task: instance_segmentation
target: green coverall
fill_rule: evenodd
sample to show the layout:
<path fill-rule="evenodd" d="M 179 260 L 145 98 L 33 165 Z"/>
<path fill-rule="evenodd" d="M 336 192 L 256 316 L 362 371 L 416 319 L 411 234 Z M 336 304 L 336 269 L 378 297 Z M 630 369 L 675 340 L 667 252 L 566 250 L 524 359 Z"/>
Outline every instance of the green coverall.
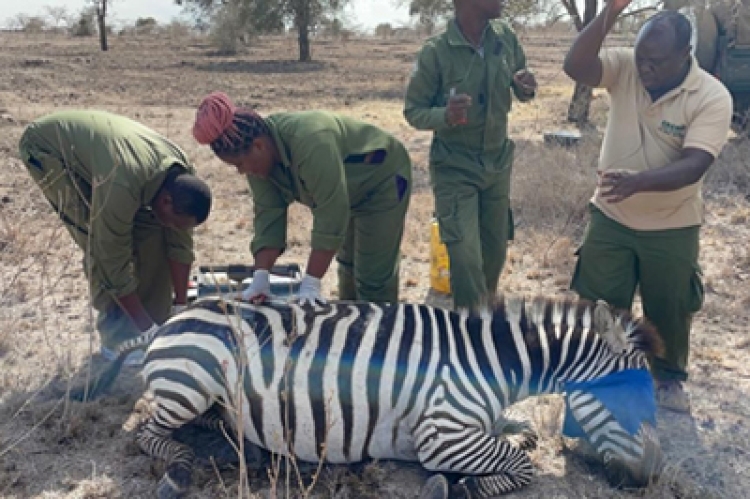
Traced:
<path fill-rule="evenodd" d="M 138 335 L 139 331 L 117 304 L 117 298 L 136 291 L 146 310 L 157 324 L 168 318 L 172 302 L 172 287 L 169 260 L 189 264 L 194 260 L 192 233 L 166 228 L 159 224 L 151 211 L 150 204 L 160 188 L 170 167 L 177 165 L 194 172 L 186 156 L 176 145 L 154 131 L 128 118 L 101 111 L 80 110 L 56 112 L 31 123 L 20 140 L 20 155 L 29 172 L 64 223 L 77 245 L 84 250 L 84 269 L 89 281 L 92 305 L 98 311 L 97 326 L 103 346 L 112 350 L 123 341 Z"/>
<path fill-rule="evenodd" d="M 265 119 L 281 157 L 281 164 L 274 167 L 267 179 L 248 176 L 254 202 L 254 236 L 250 249 L 254 255 L 263 248 L 285 249 L 287 237 L 287 208 L 296 200 L 311 208 L 313 216 L 311 248 L 338 252 L 339 299 L 379 302 L 397 302 L 400 247 L 411 190 L 411 161 L 403 145 L 391 135 L 372 125 L 347 117 L 319 111 L 274 114 Z"/>
<path fill-rule="evenodd" d="M 519 100 L 529 100 L 534 95 L 525 95 L 513 84 L 513 75 L 526 67 L 526 58 L 515 34 L 505 22 L 493 22 L 485 29 L 481 51 L 465 40 L 454 19 L 449 24 L 446 32 L 427 41 L 420 52 L 406 93 L 404 114 L 408 122 L 417 129 L 434 131 L 430 154 L 430 171 L 441 238 L 446 245 L 451 265 L 451 285 L 455 307 L 473 309 L 485 305 L 495 294 L 506 256 L 508 239 L 513 238 L 509 196 L 514 144 L 507 136 L 507 119 L 512 103 L 511 88 Z M 445 117 L 446 104 L 452 90 L 456 95 L 468 94 L 472 100 L 466 125 L 448 126 Z"/>

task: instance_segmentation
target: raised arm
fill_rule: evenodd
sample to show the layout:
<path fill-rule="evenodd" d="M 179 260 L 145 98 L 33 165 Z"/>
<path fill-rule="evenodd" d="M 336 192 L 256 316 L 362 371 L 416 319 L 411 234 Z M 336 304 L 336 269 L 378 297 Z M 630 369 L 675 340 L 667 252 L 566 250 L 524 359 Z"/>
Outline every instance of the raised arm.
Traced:
<path fill-rule="evenodd" d="M 590 86 L 596 86 L 600 84 L 602 77 L 602 62 L 598 56 L 605 38 L 612 28 L 620 14 L 625 10 L 632 0 L 610 0 L 596 18 L 582 30 L 574 42 L 565 59 L 563 69 L 570 78 L 579 83 Z"/>

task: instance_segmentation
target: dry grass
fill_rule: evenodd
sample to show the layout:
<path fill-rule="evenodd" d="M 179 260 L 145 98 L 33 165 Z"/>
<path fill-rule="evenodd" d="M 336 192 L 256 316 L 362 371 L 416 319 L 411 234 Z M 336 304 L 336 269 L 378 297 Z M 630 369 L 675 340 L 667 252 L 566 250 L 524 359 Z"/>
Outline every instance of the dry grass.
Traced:
<path fill-rule="evenodd" d="M 264 39 L 236 56 L 217 56 L 202 39 L 136 37 L 116 39 L 109 54 L 99 53 L 93 41 L 55 37 L 39 38 L 2 34 L 0 97 L 0 273 L 0 498 L 150 497 L 163 470 L 146 458 L 119 428 L 132 407 L 140 382 L 124 375 L 110 395 L 91 405 L 67 404 L 58 395 L 80 371 L 92 349 L 92 320 L 78 252 L 16 158 L 16 144 L 26 122 L 57 107 L 98 107 L 129 115 L 164 133 L 184 147 L 215 192 L 215 208 L 208 222 L 197 231 L 198 264 L 247 263 L 252 210 L 245 183 L 193 141 L 189 132 L 196 102 L 208 91 L 223 90 L 245 104 L 257 105 L 262 112 L 323 107 L 366 119 L 392 132 L 406 144 L 414 161 L 414 190 L 403 246 L 402 299 L 415 302 L 444 300 L 428 291 L 429 222 L 434 208 L 426 170 L 430 135 L 412 130 L 401 117 L 401 98 L 418 40 L 350 40 L 345 44 L 328 40 L 314 44 L 314 64 L 299 64 L 287 57 L 295 41 L 277 38 Z M 746 160 L 750 143 L 739 139 L 728 146 L 706 180 L 707 218 L 703 233 L 701 265 L 706 279 L 706 305 L 695 321 L 691 367 L 692 419 L 660 415 L 660 433 L 669 461 L 664 478 L 637 496 L 654 498 L 743 497 L 750 484 L 745 462 L 750 451 L 750 373 L 744 365 L 750 345 L 747 339 L 750 257 L 747 249 L 750 181 Z M 511 197 L 518 225 L 502 281 L 503 292 L 565 294 L 586 220 L 586 202 L 592 191 L 600 136 L 590 137 L 575 149 L 545 147 L 540 133 L 562 127 L 571 86 L 560 70 L 564 47 L 570 43 L 570 35 L 529 33 L 525 39 L 529 60 L 542 84 L 537 103 L 514 106 L 510 130 L 518 144 Z M 539 472 L 531 486 L 513 497 L 624 498 L 634 494 L 609 489 L 600 471 L 566 450 L 559 436 L 560 404 L 554 397 L 535 400 L 523 407 L 541 434 L 540 448 L 532 455 Z M 324 498 L 413 497 L 425 474 L 416 466 L 399 463 L 373 463 L 355 467 L 325 467 L 311 496 Z M 264 470 L 248 470 L 246 487 L 234 469 L 199 469 L 190 497 L 265 497 L 272 484 Z M 290 214 L 290 239 L 285 261 L 305 262 L 311 222 L 309 211 L 295 206 Z M 608 101 L 600 93 L 592 108 L 593 122 L 602 128 Z M 324 293 L 335 298 L 335 271 L 324 278 Z M 307 486 L 314 469 L 301 474 Z M 292 480 L 288 495 L 300 492 Z"/>

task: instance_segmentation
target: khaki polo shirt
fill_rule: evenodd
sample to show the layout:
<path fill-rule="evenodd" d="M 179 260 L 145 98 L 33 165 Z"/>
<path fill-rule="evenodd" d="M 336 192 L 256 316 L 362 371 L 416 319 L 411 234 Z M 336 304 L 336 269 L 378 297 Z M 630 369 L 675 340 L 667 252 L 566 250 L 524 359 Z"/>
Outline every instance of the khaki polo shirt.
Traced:
<path fill-rule="evenodd" d="M 633 49 L 604 49 L 600 55 L 603 67 L 602 79 L 599 86 L 608 90 L 610 97 L 610 111 L 599 163 L 599 172 L 614 170 L 627 170 L 636 172 L 663 167 L 679 159 L 684 148 L 697 148 L 717 157 L 727 140 L 732 113 L 732 102 L 730 94 L 720 82 L 700 68 L 694 58 L 689 73 L 683 83 L 654 102 L 638 77 Z M 602 198 L 598 187 L 591 201 L 607 216 L 628 227 L 638 230 L 660 230 L 700 225 L 703 219 L 702 180 L 674 191 L 638 193 L 618 203 L 609 203 Z"/>

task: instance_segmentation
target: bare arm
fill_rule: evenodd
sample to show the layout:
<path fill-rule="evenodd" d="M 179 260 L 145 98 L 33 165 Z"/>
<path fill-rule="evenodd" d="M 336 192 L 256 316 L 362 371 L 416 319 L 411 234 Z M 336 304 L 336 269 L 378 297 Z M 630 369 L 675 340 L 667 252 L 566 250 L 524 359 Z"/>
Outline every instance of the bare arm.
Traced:
<path fill-rule="evenodd" d="M 155 324 L 153 320 L 145 309 L 136 292 L 115 298 L 122 310 L 127 314 L 139 330 L 145 332 Z"/>
<path fill-rule="evenodd" d="M 686 148 L 678 160 L 662 167 L 637 173 L 619 171 L 607 172 L 602 174 L 599 184 L 602 189 L 602 197 L 610 203 L 615 203 L 641 192 L 664 192 L 677 190 L 692 184 L 700 180 L 714 161 L 714 156 L 703 150 L 695 148 Z"/>
<path fill-rule="evenodd" d="M 282 250 L 277 248 L 270 248 L 266 247 L 261 249 L 254 254 L 254 264 L 256 268 L 261 269 L 269 270 L 271 269 L 282 252 Z"/>
<path fill-rule="evenodd" d="M 612 28 L 619 16 L 632 0 L 610 0 L 596 18 L 580 32 L 566 56 L 563 68 L 566 74 L 576 82 L 590 86 L 596 86 L 600 84 L 602 77 L 602 64 L 599 58 L 599 53 L 605 38 Z"/>
<path fill-rule="evenodd" d="M 169 259 L 169 265 L 174 293 L 174 303 L 183 305 L 187 303 L 187 294 L 191 265 L 189 264 Z"/>
<path fill-rule="evenodd" d="M 315 249 L 310 252 L 306 269 L 307 274 L 317 278 L 322 278 L 328 269 L 332 260 L 336 253 L 336 250 L 329 250 Z"/>

